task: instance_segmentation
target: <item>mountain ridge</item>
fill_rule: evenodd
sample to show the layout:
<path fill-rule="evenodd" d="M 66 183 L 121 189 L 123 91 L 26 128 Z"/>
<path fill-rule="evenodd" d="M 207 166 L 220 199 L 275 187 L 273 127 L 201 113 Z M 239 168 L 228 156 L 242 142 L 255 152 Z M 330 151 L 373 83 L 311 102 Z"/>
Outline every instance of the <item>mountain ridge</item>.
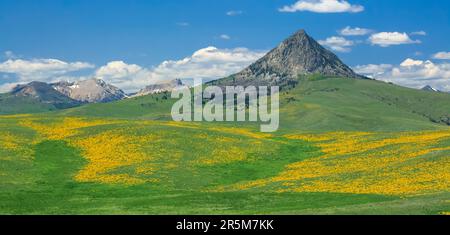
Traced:
<path fill-rule="evenodd" d="M 101 103 L 110 102 L 123 99 L 127 95 L 120 89 L 103 81 L 103 80 L 95 78 L 73 82 L 65 82 L 63 81 L 51 84 L 52 87 L 64 95 L 78 101 L 88 103 Z"/>
<path fill-rule="evenodd" d="M 55 110 L 72 108 L 89 103 L 105 103 L 120 100 L 127 97 L 123 91 L 99 79 L 90 79 L 74 82 L 63 81 L 52 83 L 33 81 L 26 84 L 21 84 L 17 85 L 9 92 L 0 94 L 0 114 L 31 113 L 45 112 Z"/>
<path fill-rule="evenodd" d="M 42 82 L 34 81 L 27 84 L 19 85 L 13 88 L 10 94 L 16 97 L 27 97 L 39 101 L 43 103 L 50 104 L 55 106 L 55 108 L 65 108 L 78 106 L 82 103 L 65 95 L 55 90 L 52 85 Z"/>
<path fill-rule="evenodd" d="M 427 85 L 422 88 L 420 89 L 424 91 L 435 92 L 441 92 L 441 91 L 429 85 Z"/>
<path fill-rule="evenodd" d="M 132 97 L 134 97 L 147 95 L 159 93 L 164 92 L 170 92 L 174 89 L 185 86 L 181 80 L 182 79 L 175 79 L 168 82 L 162 83 L 158 83 L 150 85 L 149 85 L 143 88 Z"/>

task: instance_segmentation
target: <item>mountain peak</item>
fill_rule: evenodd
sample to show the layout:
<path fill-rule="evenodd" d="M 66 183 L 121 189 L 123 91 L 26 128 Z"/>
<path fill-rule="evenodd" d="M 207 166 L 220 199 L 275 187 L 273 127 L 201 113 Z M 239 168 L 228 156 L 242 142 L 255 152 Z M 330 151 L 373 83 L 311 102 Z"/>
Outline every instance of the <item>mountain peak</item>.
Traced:
<path fill-rule="evenodd" d="M 310 36 L 303 29 L 296 32 L 286 39 L 260 59 L 242 71 L 228 78 L 213 82 L 222 85 L 281 85 L 297 79 L 298 75 L 319 74 L 327 76 L 345 77 L 352 78 L 364 78 L 353 72 L 353 70 L 342 62 L 337 56 L 322 46 Z"/>
<path fill-rule="evenodd" d="M 182 79 L 176 79 L 168 81 L 147 86 L 139 91 L 135 96 L 142 96 L 146 95 L 159 93 L 166 92 L 170 92 L 175 89 L 186 86 L 185 85 L 181 80 Z"/>
<path fill-rule="evenodd" d="M 291 36 L 308 36 L 308 35 L 304 29 L 301 29 L 299 30 L 295 33 Z"/>
<path fill-rule="evenodd" d="M 43 103 L 51 104 L 58 108 L 65 108 L 77 106 L 81 103 L 62 94 L 56 90 L 50 85 L 43 82 L 34 81 L 27 84 L 18 85 L 12 89 L 10 93 L 14 96 L 19 97 L 28 97 L 39 101 Z"/>
<path fill-rule="evenodd" d="M 100 103 L 109 102 L 122 99 L 126 96 L 124 92 L 118 88 L 107 83 L 101 79 L 95 78 L 91 78 L 86 80 L 78 81 L 72 83 L 68 82 L 61 82 L 52 84 L 54 89 L 67 96 L 71 98 L 82 102 L 95 103 Z"/>
<path fill-rule="evenodd" d="M 424 86 L 421 90 L 435 92 L 440 92 L 440 91 L 434 88 L 429 85 Z"/>
<path fill-rule="evenodd" d="M 310 35 L 303 29 L 301 29 L 299 30 L 293 34 L 288 38 L 285 40 L 292 39 L 303 40 L 307 40 L 312 39 Z"/>
<path fill-rule="evenodd" d="M 16 96 L 27 96 L 35 98 L 38 98 L 44 95 L 41 95 L 47 93 L 52 93 L 53 91 L 52 87 L 46 83 L 37 81 L 33 81 L 27 84 L 20 84 L 16 86 L 12 89 L 11 94 L 15 95 Z"/>

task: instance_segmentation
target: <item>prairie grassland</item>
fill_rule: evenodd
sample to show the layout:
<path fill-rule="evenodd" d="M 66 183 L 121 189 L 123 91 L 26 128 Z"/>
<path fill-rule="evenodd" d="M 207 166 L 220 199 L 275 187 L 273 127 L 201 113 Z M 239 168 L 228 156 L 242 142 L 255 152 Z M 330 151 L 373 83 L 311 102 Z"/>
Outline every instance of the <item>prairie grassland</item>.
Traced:
<path fill-rule="evenodd" d="M 246 123 L 180 123 L 171 121 L 170 111 L 174 101 L 156 94 L 103 104 L 92 104 L 70 109 L 38 114 L 0 115 L 0 214 L 436 214 L 447 214 L 450 210 L 449 160 L 450 133 L 447 125 L 436 124 L 449 116 L 450 98 L 449 94 L 418 91 L 371 80 L 338 78 L 314 80 L 302 80 L 296 88 L 282 91 L 280 95 L 280 130 L 273 134 L 260 134 L 258 124 Z M 35 112 L 40 108 L 47 112 L 49 107 L 35 107 L 27 103 L 26 107 L 14 107 L 6 112 L 17 110 Z"/>
<path fill-rule="evenodd" d="M 163 213 L 168 207 L 174 213 L 182 211 L 204 213 L 268 213 L 285 212 L 294 208 L 311 209 L 315 208 L 345 206 L 351 213 L 360 204 L 427 195 L 448 193 L 450 186 L 450 130 L 403 132 L 341 132 L 306 134 L 288 134 L 281 136 L 260 133 L 249 128 L 227 125 L 139 120 L 22 115 L 13 118 L 6 116 L 0 117 L 0 136 L 1 186 L 7 190 L 0 192 L 0 198 L 7 201 L 0 205 L 0 213 L 8 213 L 12 211 L 46 213 L 45 204 L 38 208 L 19 199 L 36 200 L 37 195 L 46 195 L 48 203 L 57 202 L 70 213 L 104 212 L 109 213 Z M 419 213 L 440 213 L 450 209 L 442 206 L 442 200 L 426 197 L 435 203 L 433 211 Z M 283 203 L 267 211 L 256 207 L 262 202 L 274 203 L 273 199 Z M 121 205 L 126 201 L 130 204 L 121 209 L 106 209 L 102 207 L 110 203 Z M 187 196 L 192 205 L 170 207 L 172 203 L 181 203 Z M 118 187 L 124 192 L 119 199 L 105 194 L 116 192 Z M 147 196 L 152 192 L 153 197 L 168 197 L 158 204 Z M 242 210 L 244 201 L 254 205 L 251 209 Z M 295 204 L 296 200 L 306 200 L 313 208 L 305 204 Z M 197 208 L 196 200 L 206 203 L 204 208 Z M 147 212 L 138 210 L 144 204 L 148 206 Z M 60 209 L 54 208 L 47 213 L 59 213 Z M 89 203 L 89 199 L 96 203 L 98 210 Z M 25 189 L 22 184 L 28 185 Z"/>
<path fill-rule="evenodd" d="M 323 153 L 322 156 L 290 164 L 277 176 L 236 185 L 230 188 L 242 190 L 257 187 L 262 187 L 275 184 L 277 192 L 334 192 L 364 194 L 374 194 L 407 196 L 445 191 L 450 191 L 450 129 L 442 131 L 434 131 L 391 133 L 343 132 L 320 134 L 286 135 L 287 139 L 298 139 L 308 141 L 319 147 Z"/>
<path fill-rule="evenodd" d="M 248 130 L 229 127 L 203 127 L 195 123 L 180 123 L 169 121 L 125 121 L 64 117 L 66 118 L 45 120 L 33 118 L 26 118 L 18 122 L 20 126 L 32 129 L 36 132 L 38 137 L 34 139 L 33 144 L 48 140 L 64 140 L 72 147 L 79 149 L 88 163 L 74 178 L 77 182 L 90 182 L 120 184 L 141 184 L 161 181 L 153 176 L 160 172 L 166 172 L 171 169 L 182 167 L 190 167 L 195 171 L 196 166 L 212 165 L 254 160 L 256 153 L 270 152 L 260 140 L 271 136 L 267 134 L 254 133 Z M 183 162 L 184 166 L 180 166 L 181 157 Z M 184 147 L 180 146 L 190 143 Z"/>
<path fill-rule="evenodd" d="M 1 159 L 7 159 L 14 160 L 13 156 L 17 155 L 18 158 L 23 159 L 31 159 L 32 152 L 30 143 L 31 139 L 30 135 L 26 131 L 22 130 L 10 125 L 10 124 L 15 122 L 0 122 L 0 155 Z"/>
<path fill-rule="evenodd" d="M 2 132 L 0 135 L 0 145 L 3 149 L 10 150 L 14 150 L 18 149 L 20 145 L 19 143 L 19 139 L 14 135 L 8 132 Z"/>
<path fill-rule="evenodd" d="M 93 120 L 89 120 L 76 117 L 67 117 L 60 120 L 51 120 L 52 122 L 48 123 L 42 122 L 38 119 L 32 118 L 25 119 L 19 122 L 20 125 L 26 127 L 30 128 L 36 131 L 42 138 L 50 140 L 63 140 L 77 134 L 81 128 L 118 123 L 117 121 Z"/>
<path fill-rule="evenodd" d="M 321 150 L 323 155 L 287 164 L 281 172 L 274 176 L 230 186 L 226 185 L 220 186 L 221 190 L 234 189 L 240 190 L 276 184 L 275 190 L 279 192 L 327 192 L 392 195 L 414 195 L 448 190 L 450 186 L 450 160 L 447 156 L 450 152 L 450 130 L 392 133 L 350 132 L 336 132 L 320 134 L 289 134 L 273 143 L 274 139 L 272 135 L 255 132 L 245 129 L 233 127 L 213 127 L 203 126 L 197 123 L 187 123 L 148 121 L 136 121 L 130 122 L 66 117 L 58 122 L 45 123 L 28 117 L 18 123 L 23 126 L 35 130 L 41 138 L 48 140 L 65 140 L 72 146 L 81 150 L 88 163 L 74 178 L 80 182 L 91 182 L 123 184 L 141 184 L 161 181 L 160 177 L 154 177 L 158 172 L 179 167 L 176 163 L 190 154 L 196 154 L 183 163 L 192 166 L 229 164 L 235 162 L 255 161 L 255 153 L 273 152 L 267 146 L 280 144 L 284 141 L 300 140 L 310 142 Z M 194 152 L 187 153 L 185 149 L 177 148 L 177 142 L 184 137 L 163 129 L 155 130 L 162 126 L 180 129 L 189 133 Z M 17 140 L 10 134 L 2 135 L 2 145 L 6 148 L 18 148 Z M 112 125 L 114 128 L 93 132 L 88 128 Z M 172 161 L 160 164 L 164 156 L 170 157 Z M 128 173 L 119 170 L 128 167 L 134 170 Z M 214 147 L 200 149 L 198 145 Z M 239 144 L 243 140 L 239 136 L 245 138 L 247 143 Z"/>
<path fill-rule="evenodd" d="M 88 165 L 81 170 L 75 177 L 75 180 L 82 182 L 120 183 L 129 184 L 133 184 L 144 183 L 144 180 L 125 174 L 108 174 L 108 172 L 117 168 L 132 165 L 140 165 L 152 157 L 144 152 L 141 146 L 147 144 L 156 139 L 156 137 L 152 135 L 144 136 L 131 136 L 131 135 L 115 131 L 108 131 L 97 135 L 75 140 L 70 142 L 75 147 L 82 149 L 85 158 L 89 161 Z M 152 167 L 139 166 L 139 173 L 146 173 L 152 171 Z"/>

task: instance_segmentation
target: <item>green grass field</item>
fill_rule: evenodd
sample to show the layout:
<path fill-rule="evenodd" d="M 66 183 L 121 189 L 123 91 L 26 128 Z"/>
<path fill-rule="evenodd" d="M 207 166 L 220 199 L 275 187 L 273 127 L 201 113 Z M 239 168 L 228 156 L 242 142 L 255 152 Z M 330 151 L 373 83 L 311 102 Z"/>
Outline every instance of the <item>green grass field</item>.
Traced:
<path fill-rule="evenodd" d="M 302 79 L 298 86 L 281 94 L 280 131 L 270 134 L 260 133 L 256 123 L 178 123 L 170 121 L 170 111 L 173 101 L 161 95 L 146 96 L 112 103 L 87 105 L 71 109 L 32 114 L 0 116 L 0 214 L 448 214 L 450 210 L 450 129 L 444 122 L 450 114 L 450 95 L 418 91 L 374 81 L 330 78 L 326 79 Z"/>

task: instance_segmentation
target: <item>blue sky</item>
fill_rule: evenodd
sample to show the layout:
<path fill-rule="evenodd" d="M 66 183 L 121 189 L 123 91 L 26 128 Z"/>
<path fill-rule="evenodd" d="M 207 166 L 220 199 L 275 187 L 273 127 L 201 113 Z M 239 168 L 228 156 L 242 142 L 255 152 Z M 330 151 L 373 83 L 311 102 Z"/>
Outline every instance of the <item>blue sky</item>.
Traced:
<path fill-rule="evenodd" d="M 359 72 L 378 79 L 392 81 L 403 85 L 417 88 L 425 84 L 430 84 L 442 90 L 450 90 L 450 15 L 450 1 L 434 0 L 220 0 L 148 0 L 134 1 L 80 0 L 74 1 L 42 0 L 38 1 L 12 0 L 0 0 L 0 76 L 0 91 L 5 90 L 16 84 L 33 80 L 54 81 L 63 79 L 76 80 L 94 76 L 102 78 L 126 90 L 133 91 L 146 84 L 177 78 L 199 77 L 207 79 L 216 78 L 239 70 L 251 63 L 291 34 L 300 29 L 305 29 L 313 37 L 335 53 L 346 63 Z"/>

